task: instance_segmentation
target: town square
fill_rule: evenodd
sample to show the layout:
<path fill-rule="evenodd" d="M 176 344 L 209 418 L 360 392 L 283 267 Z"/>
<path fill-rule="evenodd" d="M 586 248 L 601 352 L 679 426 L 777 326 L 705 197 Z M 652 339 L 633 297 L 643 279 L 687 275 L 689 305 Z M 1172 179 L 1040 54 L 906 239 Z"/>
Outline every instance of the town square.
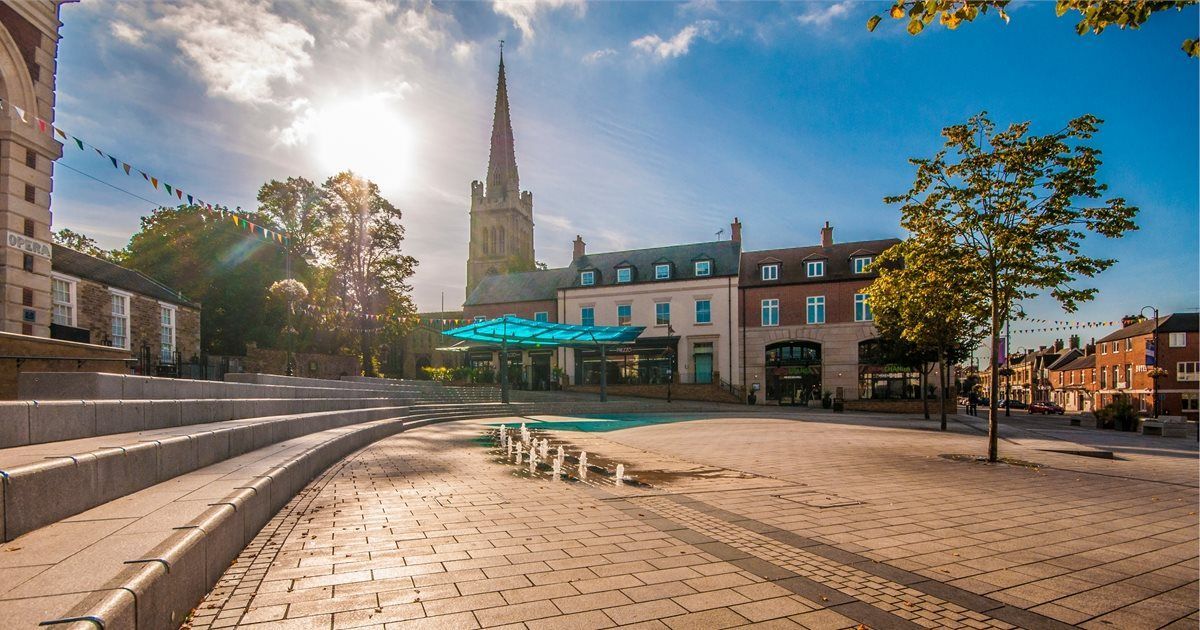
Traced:
<path fill-rule="evenodd" d="M 445 628 L 1200 628 L 1200 77 L 1195 0 L 596 1 L 274 0 L 0 0 L 0 205 L 6 246 L 0 268 L 0 628 L 140 629 Z"/>

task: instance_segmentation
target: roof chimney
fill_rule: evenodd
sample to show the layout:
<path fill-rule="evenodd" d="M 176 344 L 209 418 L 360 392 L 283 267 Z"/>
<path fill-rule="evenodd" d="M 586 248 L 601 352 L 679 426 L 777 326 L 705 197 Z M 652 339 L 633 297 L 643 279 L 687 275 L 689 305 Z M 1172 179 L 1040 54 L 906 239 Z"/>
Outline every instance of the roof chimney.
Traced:
<path fill-rule="evenodd" d="M 821 230 L 821 246 L 826 248 L 833 246 L 833 229 L 827 220 L 824 227 Z"/>
<path fill-rule="evenodd" d="M 741 229 L 742 225 L 736 216 L 731 224 L 731 239 L 733 242 L 740 243 L 741 241 Z"/>
<path fill-rule="evenodd" d="M 586 244 L 582 239 L 580 235 L 577 236 L 573 243 L 573 261 L 576 261 L 585 256 L 585 250 Z"/>

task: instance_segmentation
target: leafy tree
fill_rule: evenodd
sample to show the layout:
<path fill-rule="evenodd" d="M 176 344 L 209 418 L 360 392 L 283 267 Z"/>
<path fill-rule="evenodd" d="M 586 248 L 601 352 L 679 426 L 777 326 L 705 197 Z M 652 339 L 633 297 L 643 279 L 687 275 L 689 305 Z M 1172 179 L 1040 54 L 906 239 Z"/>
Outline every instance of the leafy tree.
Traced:
<path fill-rule="evenodd" d="M 53 241 L 58 244 L 89 255 L 107 260 L 113 260 L 113 254 L 99 247 L 98 243 L 93 239 L 81 233 L 76 232 L 67 228 L 64 228 L 52 233 Z"/>
<path fill-rule="evenodd" d="M 1075 28 L 1078 35 L 1090 33 L 1098 34 L 1110 27 L 1137 29 L 1154 13 L 1172 9 L 1179 11 L 1196 4 L 1198 0 L 1057 0 L 1055 4 L 1056 14 L 1060 17 L 1069 11 L 1078 12 L 1081 17 Z M 935 20 L 953 31 L 964 22 L 971 22 L 991 9 L 1007 24 L 1011 18 L 1005 11 L 1011 0 L 894 0 L 888 15 L 897 20 L 907 20 L 907 31 L 915 36 Z M 1182 50 L 1191 57 L 1200 56 L 1200 42 L 1194 37 L 1183 42 Z M 879 15 L 874 15 L 867 22 L 868 31 L 874 31 L 883 18 Z"/>
<path fill-rule="evenodd" d="M 321 187 L 320 209 L 324 228 L 315 240 L 315 245 L 331 269 L 329 290 L 356 323 L 364 374 L 375 375 L 373 333 L 379 328 L 376 316 L 383 315 L 393 318 L 405 318 L 415 311 L 410 299 L 411 287 L 407 284 L 417 265 L 416 259 L 401 252 L 405 231 L 401 223 L 402 212 L 381 196 L 377 185 L 346 171 L 329 178 Z"/>
<path fill-rule="evenodd" d="M 303 257 L 311 257 L 318 237 L 325 225 L 326 215 L 321 210 L 321 190 L 311 181 L 301 177 L 290 177 L 283 181 L 273 180 L 262 185 L 258 193 L 259 213 L 271 224 L 289 236 L 291 253 Z"/>
<path fill-rule="evenodd" d="M 945 146 L 934 157 L 909 160 L 916 168 L 915 182 L 907 193 L 885 198 L 888 203 L 901 203 L 901 225 L 940 259 L 954 262 L 934 271 L 927 281 L 953 283 L 975 299 L 973 316 L 986 320 L 990 337 L 991 373 L 997 374 L 998 341 L 1004 321 L 1022 313 L 1018 301 L 1047 291 L 1068 313 L 1095 295 L 1096 289 L 1073 286 L 1079 278 L 1092 277 L 1111 266 L 1115 261 L 1081 254 L 1082 240 L 1090 233 L 1114 239 L 1135 228 L 1136 207 L 1128 206 L 1123 198 L 1112 197 L 1100 202 L 1108 187 L 1097 180 L 1101 151 L 1083 143 L 1097 132 L 1102 121 L 1091 115 L 1079 116 L 1058 131 L 1040 136 L 1028 134 L 1030 122 L 1016 123 L 999 132 L 984 111 L 965 123 L 944 128 Z M 997 379 L 991 379 L 988 459 L 997 459 Z"/>
<path fill-rule="evenodd" d="M 918 235 L 886 250 L 872 263 L 879 275 L 867 290 L 875 323 L 885 337 L 900 338 L 933 356 L 939 367 L 939 394 L 941 430 L 948 429 L 944 397 L 949 386 L 948 367 L 958 361 L 964 348 L 975 348 L 982 339 L 987 321 L 975 307 L 979 297 L 973 293 L 967 276 L 945 272 L 954 269 L 960 253 L 952 240 L 935 241 L 928 235 Z"/>
<path fill-rule="evenodd" d="M 260 239 L 195 205 L 182 205 L 174 208 L 162 207 L 142 219 L 140 231 L 133 236 L 121 256 L 121 263 L 169 286 L 202 305 L 201 338 L 203 351 L 214 354 L 245 354 L 246 342 L 255 342 L 265 346 L 276 346 L 286 305 L 280 300 L 270 300 L 266 290 L 272 283 L 285 277 L 283 252 L 277 244 Z M 260 219 L 251 213 L 247 218 L 257 223 Z"/>

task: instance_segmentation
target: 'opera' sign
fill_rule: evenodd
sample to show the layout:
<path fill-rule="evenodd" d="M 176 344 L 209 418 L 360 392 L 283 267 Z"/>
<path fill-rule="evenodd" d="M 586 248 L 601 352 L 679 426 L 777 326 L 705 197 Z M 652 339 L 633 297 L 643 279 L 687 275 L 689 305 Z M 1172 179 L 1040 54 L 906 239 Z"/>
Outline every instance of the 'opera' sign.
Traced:
<path fill-rule="evenodd" d="M 21 234 L 10 231 L 6 231 L 6 241 L 8 246 L 22 251 L 31 254 L 43 257 L 49 260 L 52 256 L 52 248 L 50 244 L 42 241 L 25 236 Z"/>

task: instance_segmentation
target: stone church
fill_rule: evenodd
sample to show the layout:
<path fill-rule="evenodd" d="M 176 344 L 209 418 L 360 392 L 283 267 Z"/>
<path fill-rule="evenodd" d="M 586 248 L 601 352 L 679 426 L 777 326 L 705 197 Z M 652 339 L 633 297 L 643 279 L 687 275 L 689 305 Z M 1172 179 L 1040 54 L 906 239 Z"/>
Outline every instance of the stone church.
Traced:
<path fill-rule="evenodd" d="M 466 296 L 470 295 L 483 276 L 533 270 L 535 266 L 533 239 L 533 194 L 528 191 L 521 191 L 515 156 L 514 136 L 510 118 L 504 62 L 501 53 L 486 183 L 474 180 L 471 184 L 470 238 L 467 268 Z"/>
<path fill-rule="evenodd" d="M 470 232 L 466 279 L 466 298 L 486 276 L 535 269 L 533 222 L 533 194 L 520 189 L 503 56 L 501 52 L 498 75 L 486 182 L 471 181 Z M 423 378 L 423 367 L 453 367 L 462 363 L 462 353 L 436 350 L 453 344 L 458 340 L 442 336 L 440 332 L 464 320 L 463 311 L 446 311 L 434 313 L 419 313 L 420 322 L 402 343 L 384 353 L 383 366 L 385 374 L 407 378 Z"/>

